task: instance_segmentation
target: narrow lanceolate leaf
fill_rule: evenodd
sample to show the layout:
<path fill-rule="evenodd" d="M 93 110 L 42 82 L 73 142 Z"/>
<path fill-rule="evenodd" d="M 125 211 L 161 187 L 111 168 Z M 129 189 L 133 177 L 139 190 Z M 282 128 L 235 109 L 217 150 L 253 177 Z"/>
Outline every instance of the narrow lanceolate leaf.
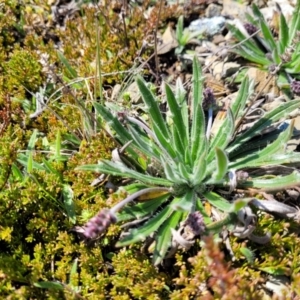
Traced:
<path fill-rule="evenodd" d="M 202 182 L 206 175 L 206 169 L 207 163 L 206 158 L 207 154 L 206 150 L 194 164 L 193 173 L 190 179 L 190 180 L 194 187 L 195 186 L 199 185 Z"/>
<path fill-rule="evenodd" d="M 246 182 L 241 182 L 238 186 L 238 187 L 245 188 L 250 188 L 261 189 L 264 191 L 278 191 L 290 188 L 294 186 L 299 186 L 300 184 L 300 174 L 298 171 L 294 171 L 294 172 L 286 176 L 277 176 L 272 178 L 268 177 L 263 178 L 263 177 L 245 181 Z"/>
<path fill-rule="evenodd" d="M 175 96 L 178 103 L 181 109 L 181 113 L 184 125 L 184 128 L 186 131 L 185 135 L 188 139 L 189 135 L 189 109 L 188 104 L 186 98 L 186 92 L 183 86 L 182 82 L 179 77 L 176 82 Z"/>
<path fill-rule="evenodd" d="M 260 21 L 260 19 L 264 19 L 264 17 L 262 13 L 256 4 L 253 4 L 252 7 L 252 11 L 255 17 L 259 19 Z"/>
<path fill-rule="evenodd" d="M 133 206 L 125 206 L 122 210 L 117 216 L 117 218 L 119 222 L 128 221 L 132 219 L 141 219 L 152 214 L 171 196 L 167 194 L 161 196 L 154 199 L 139 203 Z"/>
<path fill-rule="evenodd" d="M 145 239 L 147 237 L 152 233 L 154 232 L 169 218 L 173 211 L 170 206 L 167 206 L 160 212 L 150 219 L 147 223 L 140 227 L 131 230 L 128 235 L 127 235 L 116 244 L 117 247 L 122 247 L 127 245 L 132 244 Z"/>
<path fill-rule="evenodd" d="M 252 62 L 265 66 L 269 66 L 271 63 L 271 61 L 264 55 L 258 55 L 251 49 L 247 48 L 247 46 L 241 45 L 240 44 L 239 48 L 235 49 L 234 52 L 244 58 Z M 257 45 L 256 47 L 258 48 Z"/>
<path fill-rule="evenodd" d="M 32 151 L 30 151 L 28 156 L 26 157 L 28 157 L 27 164 L 27 173 L 31 173 L 33 170 L 33 156 Z"/>
<path fill-rule="evenodd" d="M 276 47 L 276 43 L 271 31 L 262 13 L 258 7 L 257 7 L 254 3 L 252 7 L 253 13 L 259 20 L 259 26 L 263 35 L 264 39 L 261 39 L 261 41 L 265 48 L 267 48 L 268 52 L 272 52 Z"/>
<path fill-rule="evenodd" d="M 32 152 L 28 152 L 30 153 L 28 155 L 21 153 L 19 153 L 17 161 L 22 165 L 27 168 L 27 171 L 30 172 L 34 169 L 39 170 L 46 170 L 46 168 L 41 164 L 34 161 L 32 156 Z"/>
<path fill-rule="evenodd" d="M 56 159 L 62 158 L 61 157 L 61 137 L 60 130 L 57 131 L 57 132 L 55 144 L 55 155 Z"/>
<path fill-rule="evenodd" d="M 253 40 L 249 39 L 237 28 L 230 24 L 227 24 L 227 25 L 229 29 L 236 38 L 241 42 L 244 41 L 241 45 L 237 50 L 241 49 L 242 50 L 247 53 L 252 57 L 251 61 L 257 60 L 257 62 L 263 65 L 268 64 L 269 60 L 265 57 L 265 53 L 262 51 L 260 49 Z"/>
<path fill-rule="evenodd" d="M 265 267 L 259 267 L 258 269 L 266 273 L 277 276 L 282 275 L 284 275 L 291 271 L 290 270 L 288 266 L 269 266 Z"/>
<path fill-rule="evenodd" d="M 249 77 L 245 76 L 242 82 L 237 96 L 232 102 L 230 106 L 234 120 L 237 120 L 237 118 L 242 116 L 243 115 L 246 103 L 253 91 L 253 86 L 254 88 L 253 82 L 250 82 Z"/>
<path fill-rule="evenodd" d="M 193 168 L 194 171 L 195 169 L 200 161 L 203 156 L 204 152 L 206 156 L 207 156 L 208 151 L 209 147 L 209 143 L 206 137 L 205 135 L 201 141 L 201 146 L 199 147 L 195 157 L 192 164 Z M 206 158 L 205 156 L 205 160 L 207 160 L 207 157 Z"/>
<path fill-rule="evenodd" d="M 260 26 L 261 30 L 266 42 L 267 42 L 268 46 L 268 51 L 271 52 L 276 48 L 276 43 L 273 36 L 271 31 L 264 18 L 262 19 L 260 19 Z"/>
<path fill-rule="evenodd" d="M 274 154 L 279 154 L 284 152 L 288 141 L 289 141 L 292 135 L 294 126 L 294 121 L 293 119 L 289 127 L 285 131 L 281 133 L 275 141 L 267 146 L 262 150 L 261 151 L 257 151 L 254 153 L 236 161 L 229 164 L 229 167 L 235 169 L 242 169 L 246 168 L 259 166 L 262 165 L 262 161 L 267 160 L 265 161 L 270 161 L 271 156 Z"/>
<path fill-rule="evenodd" d="M 183 146 L 182 139 L 178 131 L 173 127 L 171 129 L 172 134 L 170 135 L 172 136 L 171 139 L 170 143 L 171 143 L 177 156 L 173 158 L 175 159 L 179 162 L 185 163 L 186 148 L 181 147 Z"/>
<path fill-rule="evenodd" d="M 84 165 L 77 168 L 75 169 L 80 170 L 89 171 L 102 173 L 109 174 L 115 176 L 120 176 L 124 178 L 126 177 L 129 178 L 135 179 L 146 184 L 155 185 L 159 185 L 168 187 L 173 185 L 174 184 L 170 181 L 166 179 L 143 174 L 139 172 L 133 170 L 129 168 L 122 164 L 120 164 L 105 160 L 104 160 L 99 163 L 100 164 L 90 165 Z"/>
<path fill-rule="evenodd" d="M 212 161 L 215 155 L 215 148 L 219 148 L 223 150 L 224 150 L 231 140 L 234 132 L 235 126 L 235 122 L 232 113 L 230 109 L 228 109 L 226 115 L 226 119 L 224 119 L 223 123 L 221 123 L 218 130 L 212 138 L 210 145 L 209 152 L 207 157 L 207 161 L 208 163 Z"/>
<path fill-rule="evenodd" d="M 231 212 L 232 210 L 232 204 L 229 202 L 224 198 L 218 194 L 213 192 L 207 192 L 203 194 L 203 195 L 208 202 L 213 206 L 225 212 Z"/>
<path fill-rule="evenodd" d="M 180 177 L 185 179 L 188 182 L 190 178 L 191 170 L 190 166 L 187 165 L 183 163 L 179 162 L 177 163 L 178 167 L 178 170 Z"/>
<path fill-rule="evenodd" d="M 198 62 L 197 58 L 194 58 L 193 63 L 193 80 L 192 89 L 191 112 L 191 123 L 192 121 L 191 130 L 190 144 L 191 154 L 191 160 L 194 161 L 197 157 L 197 152 L 204 148 L 206 146 L 202 142 L 205 136 L 205 120 L 204 113 L 202 107 L 203 94 L 202 89 L 203 85 L 202 84 L 203 79 L 199 62 Z"/>
<path fill-rule="evenodd" d="M 288 44 L 290 45 L 295 37 L 298 30 L 299 32 L 300 28 L 300 1 L 298 0 L 297 1 L 296 6 L 293 13 L 292 19 L 289 25 L 289 42 Z"/>
<path fill-rule="evenodd" d="M 154 157 L 158 159 L 159 159 L 159 155 L 161 151 L 158 148 L 150 138 L 143 133 L 145 132 L 137 131 L 136 129 L 133 125 L 128 122 L 127 127 L 128 131 L 130 134 L 132 139 L 136 144 L 141 152 L 149 157 Z"/>
<path fill-rule="evenodd" d="M 35 128 L 29 140 L 26 152 L 26 156 L 27 155 L 33 150 L 34 150 L 36 142 L 38 138 L 37 139 L 38 130 L 36 129 Z"/>
<path fill-rule="evenodd" d="M 78 272 L 78 258 L 76 258 L 72 266 L 70 273 L 69 284 L 71 284 L 71 277 L 77 274 Z"/>
<path fill-rule="evenodd" d="M 276 48 L 274 48 L 272 52 L 272 56 L 273 60 L 274 61 L 276 65 L 278 65 L 282 62 L 281 58 L 279 54 L 279 50 Z"/>
<path fill-rule="evenodd" d="M 194 207 L 195 207 L 195 203 L 197 199 L 197 197 L 196 193 L 192 190 L 188 190 L 182 197 L 178 198 L 178 202 L 177 200 L 172 206 L 172 210 L 177 210 L 191 212 Z"/>
<path fill-rule="evenodd" d="M 193 73 L 192 92 L 192 97 L 191 102 L 192 106 L 192 110 L 193 112 L 198 105 L 202 105 L 203 96 L 202 93 L 202 84 L 203 80 L 202 76 L 202 72 L 200 64 L 197 58 L 195 57 L 194 56 L 193 63 Z"/>
<path fill-rule="evenodd" d="M 96 102 L 92 105 L 94 105 L 95 109 L 101 116 L 106 122 L 109 126 L 116 134 L 118 139 L 124 144 L 132 140 L 132 138 L 124 126 L 109 110 L 99 103 Z"/>
<path fill-rule="evenodd" d="M 176 28 L 176 37 L 177 41 L 180 41 L 182 39 L 183 35 L 183 23 L 184 17 L 182 16 L 181 15 L 178 19 L 177 25 Z"/>
<path fill-rule="evenodd" d="M 71 185 L 65 184 L 64 183 L 62 192 L 63 196 L 63 202 L 65 209 L 65 211 L 71 222 L 74 224 L 76 223 L 76 219 L 75 206 L 73 199 L 73 192 L 70 186 Z"/>
<path fill-rule="evenodd" d="M 71 66 L 69 62 L 66 58 L 62 53 L 63 52 L 57 51 L 58 56 L 60 60 L 64 65 L 66 68 L 68 72 L 68 77 L 69 75 L 70 79 L 73 79 L 78 78 L 78 76 L 76 70 L 73 68 Z"/>
<path fill-rule="evenodd" d="M 242 164 L 236 164 L 241 168 L 245 168 L 245 166 L 250 167 L 255 167 L 262 166 L 260 167 L 267 166 L 273 166 L 277 165 L 298 163 L 299 165 L 300 159 L 300 153 L 295 153 L 291 152 L 293 153 L 281 154 L 275 154 L 259 159 L 257 159 L 252 162 L 249 159 L 249 162 L 245 162 L 242 166 Z M 233 168 L 235 164 L 233 164 L 232 168 Z"/>
<path fill-rule="evenodd" d="M 257 28 L 259 25 L 259 19 L 255 18 L 252 14 L 246 13 L 245 12 L 245 16 L 248 22 L 256 26 Z"/>
<path fill-rule="evenodd" d="M 159 229 L 156 235 L 156 242 L 154 251 L 153 256 L 153 261 L 154 265 L 158 265 L 164 258 L 165 257 L 168 250 L 171 245 L 172 237 L 171 228 L 174 229 L 177 227 L 182 217 L 183 213 L 179 211 L 177 211 L 172 213 L 171 217 L 167 220 L 165 222 Z"/>
<path fill-rule="evenodd" d="M 245 132 L 239 135 L 233 142 L 231 146 L 226 149 L 229 153 L 231 153 L 236 149 L 242 146 L 245 142 L 249 140 L 253 137 L 258 134 L 264 129 L 270 126 L 275 122 L 281 119 L 282 118 L 287 117 L 289 113 L 300 107 L 300 100 L 293 100 L 282 104 L 276 108 L 269 112 L 268 112 L 260 119 L 249 129 Z"/>
<path fill-rule="evenodd" d="M 165 85 L 166 96 L 171 115 L 172 123 L 173 121 L 172 127 L 174 127 L 174 139 L 173 144 L 174 142 L 174 148 L 180 153 L 183 158 L 184 156 L 186 147 L 188 146 L 188 136 L 186 136 L 186 130 L 185 125 L 181 111 L 181 108 L 175 97 L 175 96 L 169 85 Z"/>
<path fill-rule="evenodd" d="M 26 178 L 25 174 L 23 174 L 18 166 L 14 163 L 12 165 L 12 170 L 13 178 L 12 180 L 20 181 L 20 182 L 24 181 L 25 177 Z"/>
<path fill-rule="evenodd" d="M 300 56 L 298 52 L 298 56 L 290 62 L 288 64 L 284 65 L 284 69 L 287 73 L 292 74 L 296 74 L 300 72 Z M 287 85 L 288 86 L 290 86 L 289 81 Z M 286 66 L 288 67 L 285 67 Z"/>
<path fill-rule="evenodd" d="M 36 287 L 46 289 L 60 290 L 64 290 L 64 285 L 62 283 L 56 282 L 47 281 L 43 281 L 41 282 L 37 282 L 33 284 Z"/>
<path fill-rule="evenodd" d="M 130 141 L 134 141 L 131 143 L 133 144 L 135 149 L 133 150 L 131 146 L 127 147 L 126 150 L 131 156 L 137 160 L 138 160 L 139 156 L 137 153 L 136 149 L 140 150 L 143 154 L 143 152 L 148 153 L 146 152 L 151 150 L 144 144 L 143 143 L 139 144 L 137 140 L 135 138 L 136 136 L 130 134 L 124 125 L 105 107 L 99 103 L 96 102 L 92 105 L 94 105 L 95 109 L 101 116 L 106 122 L 109 127 L 115 132 L 117 140 L 118 140 L 123 144 L 125 144 Z"/>
<path fill-rule="evenodd" d="M 163 169 L 164 169 L 165 177 L 172 182 L 178 184 L 187 183 L 187 179 L 185 179 L 179 176 L 177 166 L 173 164 L 175 163 L 173 161 L 169 161 L 163 157 L 162 157 L 161 161 L 160 159 Z"/>
<path fill-rule="evenodd" d="M 292 57 L 290 61 L 284 64 L 283 65 L 284 70 L 289 73 L 293 74 L 295 73 L 299 73 L 300 67 L 300 61 L 299 63 L 300 57 L 300 43 L 299 43 L 295 45 L 294 52 L 292 53 Z"/>
<path fill-rule="evenodd" d="M 222 180 L 226 174 L 228 170 L 228 159 L 226 154 L 222 149 L 218 148 L 215 149 L 216 161 L 216 172 L 212 174 L 213 180 L 216 182 L 218 182 Z"/>
<path fill-rule="evenodd" d="M 175 155 L 173 150 L 170 145 L 170 133 L 166 125 L 166 123 L 161 113 L 157 102 L 154 96 L 147 86 L 142 78 L 139 75 L 136 80 L 138 86 L 143 100 L 147 107 L 147 111 L 149 115 L 153 131 L 154 131 L 158 139 L 162 146 L 168 149 L 170 155 L 173 156 Z"/>
<path fill-rule="evenodd" d="M 283 54 L 288 45 L 289 41 L 289 28 L 287 24 L 287 22 L 282 12 L 280 12 L 280 19 L 279 36 L 279 54 Z"/>

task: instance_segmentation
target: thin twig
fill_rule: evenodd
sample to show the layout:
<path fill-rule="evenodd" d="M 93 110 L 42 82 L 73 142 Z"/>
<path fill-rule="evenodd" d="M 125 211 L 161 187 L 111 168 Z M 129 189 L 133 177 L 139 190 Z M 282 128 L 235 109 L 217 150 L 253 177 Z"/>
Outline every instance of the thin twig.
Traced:
<path fill-rule="evenodd" d="M 122 4 L 121 14 L 122 20 L 124 31 L 124 37 L 125 35 L 124 41 L 125 47 L 129 48 L 129 41 L 127 33 L 127 29 L 126 24 L 125 17 L 127 14 L 127 4 L 128 6 L 127 0 L 123 0 L 123 6 Z"/>
<path fill-rule="evenodd" d="M 154 45 L 155 61 L 157 77 L 160 70 L 159 66 L 159 62 L 157 50 L 157 36 L 159 24 L 160 18 L 163 2 L 163 0 L 160 0 L 159 9 L 157 17 L 157 20 L 154 35 Z"/>

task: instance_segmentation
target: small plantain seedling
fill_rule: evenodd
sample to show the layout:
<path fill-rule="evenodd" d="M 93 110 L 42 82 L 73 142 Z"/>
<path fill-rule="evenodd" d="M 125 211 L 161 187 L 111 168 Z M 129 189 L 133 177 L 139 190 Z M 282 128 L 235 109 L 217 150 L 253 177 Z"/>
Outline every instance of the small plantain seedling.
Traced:
<path fill-rule="evenodd" d="M 167 104 L 167 117 L 160 111 L 157 99 L 139 75 L 136 80 L 146 108 L 147 122 L 124 113 L 115 116 L 109 109 L 98 103 L 94 103 L 95 109 L 102 117 L 120 143 L 127 146 L 127 155 L 133 163 L 127 164 L 123 160 L 115 159 L 113 161 L 103 160 L 97 164 L 80 166 L 78 170 L 94 171 L 133 180 L 125 188 L 130 195 L 110 209 L 102 210 L 84 226 L 78 230 L 86 240 L 95 238 L 106 230 L 109 225 L 118 221 L 129 222 L 122 225 L 127 229 L 116 246 L 124 246 L 144 240 L 148 237 L 154 238 L 153 260 L 156 265 L 165 258 L 173 241 L 186 248 L 191 246 L 186 229 L 190 230 L 192 237 L 207 232 L 218 232 L 226 225 L 237 225 L 237 235 L 243 238 L 251 236 L 255 239 L 253 233 L 256 218 L 249 205 L 250 199 L 230 201 L 221 196 L 225 189 L 229 195 L 237 188 L 245 188 L 260 189 L 266 186 L 275 188 L 300 184 L 300 173 L 295 172 L 286 176 L 248 177 L 240 170 L 300 162 L 300 154 L 285 152 L 285 144 L 291 137 L 293 130 L 293 123 L 277 136 L 249 149 L 247 142 L 300 106 L 300 100 L 290 101 L 265 114 L 248 129 L 235 135 L 236 125 L 245 112 L 248 99 L 254 86 L 247 77 L 243 80 L 237 97 L 233 99 L 223 119 L 219 120 L 218 130 L 210 134 L 210 128 L 214 128 L 215 119 L 211 127 L 213 103 L 210 89 L 203 95 L 203 79 L 199 63 L 195 57 L 193 64 L 192 92 L 190 104 L 186 99 L 186 93 L 181 82 L 178 80 L 174 93 L 168 84 L 164 85 Z M 211 214 L 206 211 L 204 203 L 208 203 L 215 212 Z M 215 223 L 215 215 L 224 217 Z M 208 97 L 211 103 L 205 103 Z"/>
<path fill-rule="evenodd" d="M 249 22 L 244 25 L 247 32 L 248 36 L 235 26 L 227 24 L 230 30 L 239 43 L 233 51 L 237 54 L 250 61 L 255 63 L 261 68 L 272 74 L 276 75 L 278 87 L 296 94 L 300 94 L 300 82 L 298 82 L 300 69 L 300 38 L 299 34 L 300 28 L 300 0 L 298 0 L 290 22 L 288 23 L 278 4 L 274 17 L 278 27 L 272 31 L 258 7 L 253 3 L 253 16 L 248 14 L 247 18 Z"/>
<path fill-rule="evenodd" d="M 199 43 L 195 38 L 201 37 L 202 32 L 201 31 L 197 31 L 193 32 L 191 31 L 187 28 L 184 29 L 184 17 L 182 16 L 180 16 L 177 23 L 176 32 L 176 39 L 178 43 L 178 45 L 176 49 L 175 50 L 175 54 L 181 54 L 186 46 L 190 43 L 194 42 L 195 43 Z"/>

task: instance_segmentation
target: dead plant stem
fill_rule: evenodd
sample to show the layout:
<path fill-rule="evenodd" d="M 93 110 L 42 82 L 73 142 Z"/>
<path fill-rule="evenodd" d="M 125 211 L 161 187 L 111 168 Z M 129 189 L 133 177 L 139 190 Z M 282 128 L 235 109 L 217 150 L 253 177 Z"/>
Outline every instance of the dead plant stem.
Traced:
<path fill-rule="evenodd" d="M 161 13 L 163 2 L 163 0 L 160 0 L 159 9 L 157 17 L 156 25 L 154 35 L 154 47 L 155 59 L 156 71 L 157 77 L 158 79 L 158 74 L 160 70 L 159 66 L 159 62 L 157 50 L 157 44 L 158 44 L 157 40 L 157 36 L 159 24 Z"/>

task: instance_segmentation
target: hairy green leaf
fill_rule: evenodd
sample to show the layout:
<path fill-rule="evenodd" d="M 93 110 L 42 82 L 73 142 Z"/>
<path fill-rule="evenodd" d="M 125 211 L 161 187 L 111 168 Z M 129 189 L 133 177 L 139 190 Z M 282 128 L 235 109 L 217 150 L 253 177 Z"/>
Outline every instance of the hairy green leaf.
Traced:
<path fill-rule="evenodd" d="M 298 171 L 294 171 L 294 172 L 288 175 L 284 176 L 267 176 L 258 178 L 254 178 L 250 180 L 243 182 L 239 183 L 239 187 L 245 188 L 249 187 L 253 188 L 262 189 L 265 191 L 278 191 L 289 188 L 295 186 L 299 186 L 300 184 L 300 174 Z M 298 155 L 298 163 L 300 159 L 300 155 Z"/>
<path fill-rule="evenodd" d="M 232 208 L 232 204 L 228 202 L 228 201 L 218 194 L 214 192 L 207 192 L 203 193 L 203 197 L 213 206 L 216 207 L 222 211 L 227 212 L 231 212 Z"/>
<path fill-rule="evenodd" d="M 166 179 L 162 178 L 155 177 L 148 175 L 143 174 L 139 172 L 133 170 L 129 168 L 122 164 L 118 163 L 111 162 L 111 161 L 104 160 L 100 162 L 98 163 L 100 164 L 90 165 L 84 165 L 77 168 L 75 169 L 79 170 L 83 170 L 88 171 L 97 172 L 114 175 L 115 176 L 119 176 L 126 177 L 138 180 L 146 184 L 155 185 L 159 185 L 169 187 L 167 186 L 172 186 L 172 182 Z"/>
<path fill-rule="evenodd" d="M 208 164 L 212 161 L 215 156 L 215 149 L 218 148 L 224 150 L 231 140 L 234 132 L 235 126 L 235 121 L 233 117 L 233 115 L 230 108 L 229 108 L 226 113 L 226 117 L 222 123 L 220 125 L 219 129 L 212 139 L 210 143 L 209 153 L 208 154 L 207 159 L 206 157 Z"/>
<path fill-rule="evenodd" d="M 137 204 L 133 206 L 125 206 L 123 209 L 117 216 L 118 221 L 122 222 L 123 221 L 127 221 L 133 219 L 141 219 L 148 215 L 150 215 L 166 201 L 170 196 L 171 195 L 168 194 L 143 202 Z"/>
<path fill-rule="evenodd" d="M 292 135 L 294 126 L 294 121 L 293 121 L 286 130 L 279 135 L 277 139 L 262 150 L 259 151 L 259 150 L 255 152 L 250 155 L 246 156 L 241 159 L 231 162 L 229 165 L 230 168 L 238 169 L 242 169 L 252 167 L 258 167 L 264 165 L 263 161 L 269 161 L 273 154 L 279 154 L 284 152 L 287 144 Z M 276 165 L 279 162 L 275 162 Z"/>
<path fill-rule="evenodd" d="M 227 172 L 228 170 L 228 159 L 226 154 L 222 149 L 218 148 L 215 149 L 216 159 L 216 172 L 213 173 L 212 176 L 214 180 L 215 181 L 217 182 L 222 180 Z"/>
<path fill-rule="evenodd" d="M 169 85 L 165 85 L 166 96 L 171 115 L 170 116 L 171 119 L 173 123 L 170 125 L 174 128 L 173 131 L 173 144 L 174 148 L 183 159 L 185 155 L 185 150 L 188 145 L 188 136 L 186 136 L 186 131 L 184 123 L 181 112 L 181 108 L 178 102 L 177 101 L 175 96 Z"/>
<path fill-rule="evenodd" d="M 161 263 L 165 256 L 168 250 L 171 245 L 172 237 L 171 228 L 174 229 L 177 227 L 182 217 L 183 213 L 179 211 L 177 211 L 172 213 L 171 217 L 159 228 L 156 237 L 156 242 L 154 251 L 153 256 L 153 261 L 154 265 L 157 265 Z"/>
<path fill-rule="evenodd" d="M 254 137 L 254 136 L 258 134 L 264 129 L 270 126 L 275 122 L 285 117 L 294 110 L 300 107 L 300 100 L 291 100 L 291 101 L 284 103 L 280 105 L 276 108 L 269 112 L 268 112 L 260 119 L 249 129 L 245 132 L 239 135 L 226 150 L 229 153 L 233 152 L 236 149 L 240 147 L 247 141 Z"/>
<path fill-rule="evenodd" d="M 167 206 L 147 222 L 143 225 L 138 228 L 135 228 L 129 231 L 129 234 L 127 235 L 119 241 L 116 245 L 118 247 L 123 247 L 130 244 L 143 240 L 158 229 L 171 215 L 173 212 L 172 208 L 169 206 Z"/>
<path fill-rule="evenodd" d="M 65 184 L 64 183 L 62 192 L 63 196 L 63 201 L 66 213 L 72 223 L 75 224 L 76 222 L 76 218 L 75 205 L 73 199 L 73 191 L 70 186 L 71 185 Z"/>
<path fill-rule="evenodd" d="M 289 41 L 289 28 L 287 24 L 286 18 L 285 18 L 283 13 L 281 11 L 280 13 L 280 18 L 279 35 L 279 54 L 282 55 L 285 51 L 288 45 Z"/>
<path fill-rule="evenodd" d="M 205 148 L 205 144 L 202 142 L 205 138 L 205 120 L 204 113 L 202 108 L 203 92 L 202 94 L 203 84 L 203 80 L 200 65 L 196 57 L 195 57 L 193 61 L 193 77 L 192 90 L 191 115 L 191 123 L 192 121 L 191 130 L 190 146 L 191 156 L 191 160 L 193 161 L 198 158 L 197 155 L 200 152 Z"/>

